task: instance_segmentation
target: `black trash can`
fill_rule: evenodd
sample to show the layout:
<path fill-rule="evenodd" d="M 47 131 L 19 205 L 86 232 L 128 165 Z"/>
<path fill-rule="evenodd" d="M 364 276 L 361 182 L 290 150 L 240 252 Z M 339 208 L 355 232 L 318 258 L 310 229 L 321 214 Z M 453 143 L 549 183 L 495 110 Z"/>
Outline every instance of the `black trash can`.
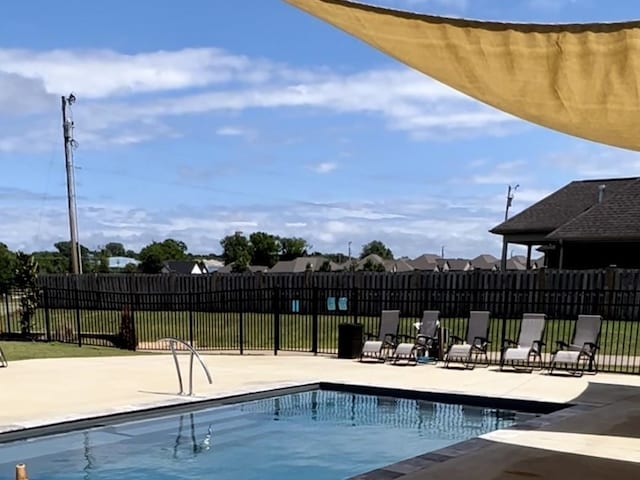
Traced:
<path fill-rule="evenodd" d="M 338 358 L 345 359 L 353 359 L 359 357 L 362 351 L 363 331 L 363 324 L 347 323 L 338 324 Z"/>

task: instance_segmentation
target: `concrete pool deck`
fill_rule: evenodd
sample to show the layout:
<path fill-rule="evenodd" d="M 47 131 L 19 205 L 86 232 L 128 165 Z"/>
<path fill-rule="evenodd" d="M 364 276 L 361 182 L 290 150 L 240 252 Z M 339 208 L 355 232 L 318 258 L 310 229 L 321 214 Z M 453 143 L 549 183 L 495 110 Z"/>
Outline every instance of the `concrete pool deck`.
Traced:
<path fill-rule="evenodd" d="M 484 448 L 458 457 L 440 455 L 445 461 L 435 461 L 433 456 L 415 464 L 415 468 L 393 467 L 372 472 L 365 478 L 441 479 L 470 478 L 479 479 L 559 478 L 564 480 L 612 477 L 617 479 L 640 478 L 640 376 L 600 374 L 581 378 L 500 372 L 494 367 L 466 371 L 441 369 L 441 364 L 406 367 L 378 364 L 364 364 L 328 356 L 294 355 L 202 355 L 213 377 L 213 385 L 208 385 L 198 364 L 194 364 L 194 398 L 176 396 L 178 383 L 171 355 L 31 360 L 12 362 L 8 368 L 0 370 L 0 432 L 4 432 L 76 419 L 205 399 L 210 399 L 316 382 L 326 382 L 563 403 L 571 402 L 578 405 L 571 416 L 563 416 L 564 410 L 545 417 L 556 417 L 553 423 L 542 422 L 537 429 L 529 431 L 519 429 L 494 432 L 473 441 Z M 188 356 L 180 355 L 185 389 L 188 389 Z"/>

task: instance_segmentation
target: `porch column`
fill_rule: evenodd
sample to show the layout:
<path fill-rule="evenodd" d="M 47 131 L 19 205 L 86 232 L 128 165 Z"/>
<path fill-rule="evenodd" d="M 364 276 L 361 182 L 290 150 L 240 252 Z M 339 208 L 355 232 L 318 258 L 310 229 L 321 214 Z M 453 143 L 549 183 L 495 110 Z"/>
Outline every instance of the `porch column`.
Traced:
<path fill-rule="evenodd" d="M 526 268 L 527 270 L 531 269 L 531 256 L 532 246 L 530 243 L 527 247 L 527 251 Z"/>
<path fill-rule="evenodd" d="M 506 236 L 507 235 L 503 236 L 503 243 L 501 261 L 501 270 L 504 271 L 506 270 L 507 259 L 508 249 L 508 241 Z"/>

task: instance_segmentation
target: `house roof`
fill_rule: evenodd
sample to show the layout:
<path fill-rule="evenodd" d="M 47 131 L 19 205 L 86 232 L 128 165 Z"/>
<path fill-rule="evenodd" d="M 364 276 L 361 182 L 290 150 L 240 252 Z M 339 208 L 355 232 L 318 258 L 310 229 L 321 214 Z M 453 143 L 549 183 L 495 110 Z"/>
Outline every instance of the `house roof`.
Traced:
<path fill-rule="evenodd" d="M 407 263 L 417 270 L 434 270 L 438 267 L 437 261 L 440 257 L 434 254 L 424 254 L 412 260 L 408 260 Z"/>
<path fill-rule="evenodd" d="M 370 262 L 374 264 L 380 264 L 384 265 L 384 261 L 379 255 L 375 254 L 369 254 L 358 261 L 357 266 L 358 269 L 363 268 L 366 263 Z"/>
<path fill-rule="evenodd" d="M 489 270 L 493 268 L 499 260 L 495 256 L 488 254 L 482 254 L 471 260 L 471 264 L 473 268 L 485 270 Z"/>
<path fill-rule="evenodd" d="M 454 259 L 442 259 L 442 267 L 446 263 L 448 266 L 450 271 L 456 270 L 457 271 L 462 271 L 468 268 L 470 264 L 470 261 L 465 259 L 456 258 Z"/>
<path fill-rule="evenodd" d="M 200 266 L 199 262 L 193 261 L 164 261 L 163 264 L 164 268 L 171 273 L 182 274 L 188 275 L 193 273 L 194 266 L 198 266 L 201 272 L 205 273 L 203 269 Z"/>
<path fill-rule="evenodd" d="M 614 198 L 617 194 L 638 181 L 638 177 L 631 178 L 620 178 L 574 181 L 548 196 L 504 222 L 489 231 L 495 234 L 541 233 L 548 234 L 585 212 L 598 202 L 599 185 L 606 185 L 603 203 L 607 203 Z"/>
<path fill-rule="evenodd" d="M 327 259 L 325 257 L 317 256 L 311 256 L 309 257 L 301 257 L 291 260 L 278 262 L 268 271 L 271 273 L 296 273 L 305 272 L 307 269 L 307 265 L 312 264 L 312 270 L 316 271 L 320 269 L 320 268 Z"/>
<path fill-rule="evenodd" d="M 603 203 L 597 203 L 587 210 L 550 233 L 547 238 L 555 240 L 577 240 L 581 241 L 592 240 L 607 241 L 636 240 L 640 238 L 640 179 L 636 179 L 624 188 L 611 193 L 606 186 Z"/>
<path fill-rule="evenodd" d="M 506 264 L 506 269 L 509 270 L 526 270 L 526 266 L 516 259 L 514 258 L 508 258 Z"/>
<path fill-rule="evenodd" d="M 406 272 L 413 271 L 414 267 L 410 265 L 407 261 L 401 259 L 397 260 L 384 260 L 384 264 L 386 271 L 393 272 Z"/>

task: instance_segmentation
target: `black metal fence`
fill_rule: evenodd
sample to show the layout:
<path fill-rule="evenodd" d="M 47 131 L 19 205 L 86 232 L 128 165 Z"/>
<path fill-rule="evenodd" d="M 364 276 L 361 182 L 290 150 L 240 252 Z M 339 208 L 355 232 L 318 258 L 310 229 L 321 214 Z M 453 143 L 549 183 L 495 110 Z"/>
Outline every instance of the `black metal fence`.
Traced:
<path fill-rule="evenodd" d="M 640 290 L 531 289 L 448 289 L 293 288 L 277 287 L 190 293 L 120 293 L 67 289 L 43 288 L 39 307 L 33 319 L 32 335 L 40 340 L 152 350 L 168 348 L 160 339 L 174 337 L 189 341 L 199 350 L 233 351 L 243 353 L 247 351 L 294 351 L 331 354 L 337 351 L 339 323 L 362 323 L 365 332 L 377 333 L 380 312 L 385 309 L 400 309 L 401 319 L 399 334 L 410 335 L 415 333 L 414 323 L 421 318 L 423 310 L 440 310 L 441 324 L 450 335 L 465 336 L 469 310 L 487 310 L 491 312 L 489 335 L 491 342 L 489 359 L 498 364 L 504 339 L 517 339 L 523 312 L 545 313 L 548 319 L 545 335 L 547 359 L 557 340 L 571 340 L 578 314 L 600 314 L 604 320 L 600 340 L 599 363 L 602 371 L 640 373 Z M 20 293 L 16 293 L 0 298 L 0 329 L 6 337 L 20 332 Z"/>

